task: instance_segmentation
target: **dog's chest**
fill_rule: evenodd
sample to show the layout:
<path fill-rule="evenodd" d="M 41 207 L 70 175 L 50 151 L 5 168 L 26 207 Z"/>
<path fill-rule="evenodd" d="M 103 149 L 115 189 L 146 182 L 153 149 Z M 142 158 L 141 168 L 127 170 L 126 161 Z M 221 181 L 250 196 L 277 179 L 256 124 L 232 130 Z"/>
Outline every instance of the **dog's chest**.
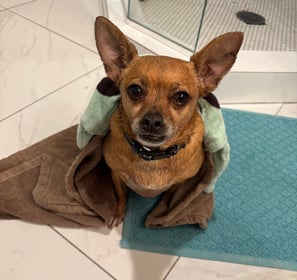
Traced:
<path fill-rule="evenodd" d="M 178 154 L 167 159 L 148 161 L 142 159 L 132 151 L 129 153 L 123 153 L 114 150 L 107 152 L 107 145 L 104 150 L 105 150 L 104 156 L 111 169 L 120 176 L 121 180 L 130 188 L 137 193 L 146 197 L 153 197 L 167 190 L 174 185 L 182 182 L 187 179 L 196 175 L 200 168 L 204 159 L 204 153 L 198 149 L 197 149 L 189 155 L 186 149 L 180 150 Z"/>
<path fill-rule="evenodd" d="M 150 164 L 152 162 L 146 162 L 145 164 L 131 165 L 127 162 L 125 170 L 121 170 L 120 175 L 121 179 L 125 182 L 126 185 L 134 191 L 143 196 L 152 197 L 157 195 L 169 189 L 172 185 L 176 183 L 177 179 L 173 174 L 172 168 L 168 167 L 169 168 L 156 167 L 154 163 Z"/>

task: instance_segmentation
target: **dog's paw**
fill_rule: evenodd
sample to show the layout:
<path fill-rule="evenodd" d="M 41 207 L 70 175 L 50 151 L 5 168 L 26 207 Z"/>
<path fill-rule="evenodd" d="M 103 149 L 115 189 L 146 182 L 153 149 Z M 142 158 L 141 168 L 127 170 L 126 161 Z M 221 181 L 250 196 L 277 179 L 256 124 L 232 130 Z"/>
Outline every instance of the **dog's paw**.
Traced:
<path fill-rule="evenodd" d="M 110 223 L 108 225 L 109 228 L 113 228 L 118 226 L 123 222 L 124 216 L 125 215 L 119 215 L 115 214 L 112 219 Z"/>
<path fill-rule="evenodd" d="M 201 221 L 198 222 L 198 225 L 201 229 L 206 230 L 208 227 L 208 221 L 204 218 L 202 218 Z"/>
<path fill-rule="evenodd" d="M 113 228 L 118 226 L 123 222 L 125 213 L 125 206 L 124 208 L 123 204 L 118 204 L 117 209 L 116 209 L 111 221 L 108 225 L 109 228 Z"/>

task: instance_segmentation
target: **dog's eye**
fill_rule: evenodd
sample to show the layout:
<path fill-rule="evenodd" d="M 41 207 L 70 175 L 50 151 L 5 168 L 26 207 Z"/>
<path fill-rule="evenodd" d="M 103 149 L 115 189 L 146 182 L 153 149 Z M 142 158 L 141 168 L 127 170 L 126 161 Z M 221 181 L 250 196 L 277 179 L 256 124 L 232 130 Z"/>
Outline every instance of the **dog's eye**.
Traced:
<path fill-rule="evenodd" d="M 128 95 L 131 99 L 136 101 L 142 99 L 144 96 L 144 94 L 140 86 L 136 85 L 137 84 L 133 84 L 129 86 L 127 90 Z"/>
<path fill-rule="evenodd" d="M 190 98 L 189 94 L 188 93 L 184 91 L 182 91 L 175 93 L 172 97 L 172 102 L 176 105 L 180 106 L 184 106 L 189 102 Z"/>

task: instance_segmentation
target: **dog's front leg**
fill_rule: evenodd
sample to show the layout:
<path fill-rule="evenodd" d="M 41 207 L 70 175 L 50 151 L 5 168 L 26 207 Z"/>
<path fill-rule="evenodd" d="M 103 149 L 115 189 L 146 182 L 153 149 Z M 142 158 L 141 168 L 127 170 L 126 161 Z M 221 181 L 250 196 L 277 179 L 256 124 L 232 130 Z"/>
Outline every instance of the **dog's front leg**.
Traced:
<path fill-rule="evenodd" d="M 116 193 L 117 199 L 117 206 L 112 220 L 108 227 L 112 228 L 118 226 L 123 221 L 125 212 L 126 204 L 127 188 L 116 172 L 112 171 L 112 178 L 114 185 Z"/>

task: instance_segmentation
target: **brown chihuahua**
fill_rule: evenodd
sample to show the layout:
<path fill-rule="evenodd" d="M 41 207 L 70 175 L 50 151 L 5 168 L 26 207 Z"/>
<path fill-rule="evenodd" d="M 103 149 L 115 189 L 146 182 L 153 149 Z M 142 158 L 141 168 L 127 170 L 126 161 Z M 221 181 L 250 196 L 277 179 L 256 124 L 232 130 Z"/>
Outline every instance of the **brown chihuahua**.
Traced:
<path fill-rule="evenodd" d="M 114 113 L 110 121 L 110 132 L 107 136 L 104 143 L 103 152 L 105 159 L 112 172 L 112 176 L 118 201 L 118 205 L 110 227 L 116 226 L 122 222 L 125 210 L 126 200 L 126 187 L 130 188 L 139 194 L 146 197 L 153 197 L 167 190 L 172 187 L 176 188 L 183 181 L 194 176 L 199 170 L 204 160 L 205 154 L 203 147 L 204 128 L 203 121 L 197 109 L 198 100 L 216 88 L 219 82 L 232 66 L 243 40 L 243 34 L 239 32 L 228 33 L 213 40 L 205 47 L 191 57 L 189 62 L 174 58 L 163 56 L 138 56 L 136 48 L 116 26 L 104 17 L 97 17 L 95 25 L 95 32 L 98 51 L 104 64 L 107 76 L 114 81 L 120 91 L 121 97 L 118 108 Z"/>

